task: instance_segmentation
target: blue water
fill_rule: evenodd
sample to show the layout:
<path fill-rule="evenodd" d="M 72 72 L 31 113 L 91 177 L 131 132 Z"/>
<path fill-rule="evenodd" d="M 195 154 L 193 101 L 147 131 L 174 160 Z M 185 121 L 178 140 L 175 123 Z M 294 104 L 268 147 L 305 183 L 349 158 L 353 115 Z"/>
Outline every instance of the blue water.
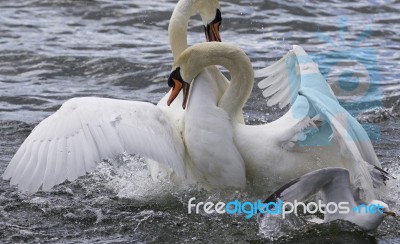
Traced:
<path fill-rule="evenodd" d="M 0 8 L 0 174 L 4 171 L 10 159 L 36 124 L 55 111 L 69 98 L 80 96 L 100 96 L 157 103 L 168 90 L 166 79 L 171 69 L 172 59 L 167 36 L 168 22 L 176 1 L 102 0 L 95 1 L 51 0 L 1 0 Z M 27 195 L 20 193 L 6 181 L 0 180 L 0 242 L 129 242 L 252 242 L 257 243 L 270 240 L 312 243 L 316 242 L 361 243 L 370 242 L 391 243 L 400 242 L 400 225 L 396 218 L 387 218 L 375 233 L 365 233 L 349 223 L 340 222 L 327 225 L 302 224 L 297 228 L 279 230 L 277 235 L 270 236 L 263 232 L 255 219 L 248 220 L 243 216 L 213 215 L 187 215 L 187 200 L 194 195 L 199 199 L 216 201 L 237 198 L 244 199 L 253 197 L 245 193 L 220 192 L 210 193 L 193 189 L 178 189 L 167 182 L 153 182 L 149 177 L 146 165 L 141 157 L 125 155 L 100 163 L 96 171 L 71 183 L 64 183 L 51 191 Z M 243 0 L 239 1 L 220 1 L 223 20 L 221 37 L 223 41 L 232 43 L 242 48 L 249 56 L 255 68 L 261 68 L 277 60 L 295 44 L 300 45 L 314 58 L 343 105 L 364 124 L 376 129 L 379 136 L 373 141 L 378 157 L 391 174 L 399 176 L 400 140 L 399 107 L 396 103 L 400 97 L 400 1 L 383 0 L 357 1 L 286 1 Z M 276 108 L 268 108 L 256 86 L 245 108 L 245 118 L 248 123 L 258 124 L 277 119 L 283 112 Z M 392 180 L 385 200 L 394 211 L 400 213 L 399 180 Z M 189 44 L 204 41 L 202 22 L 197 15 L 189 23 Z"/>

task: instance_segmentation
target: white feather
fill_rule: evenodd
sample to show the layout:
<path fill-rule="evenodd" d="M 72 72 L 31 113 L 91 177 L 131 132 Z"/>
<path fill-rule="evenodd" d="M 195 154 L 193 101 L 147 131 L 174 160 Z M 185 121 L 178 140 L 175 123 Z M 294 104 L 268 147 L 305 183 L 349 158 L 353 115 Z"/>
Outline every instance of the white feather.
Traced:
<path fill-rule="evenodd" d="M 152 104 L 102 98 L 75 98 L 65 102 L 59 110 L 39 124 L 28 137 L 12 160 L 3 177 L 5 179 L 11 179 L 11 184 L 17 184 L 20 190 L 35 192 L 41 185 L 45 191 L 67 179 L 71 181 L 84 174 L 93 170 L 95 166 L 100 160 L 115 156 L 124 152 L 140 154 L 164 163 L 175 171 L 179 175 L 185 178 L 185 165 L 183 161 L 184 150 L 182 142 L 176 129 L 169 122 L 163 113 Z"/>

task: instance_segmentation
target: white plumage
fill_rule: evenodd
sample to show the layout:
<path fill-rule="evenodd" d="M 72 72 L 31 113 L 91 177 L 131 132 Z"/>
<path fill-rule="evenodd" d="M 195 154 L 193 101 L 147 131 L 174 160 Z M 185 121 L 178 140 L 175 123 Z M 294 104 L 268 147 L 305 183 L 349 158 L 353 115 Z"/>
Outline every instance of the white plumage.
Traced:
<path fill-rule="evenodd" d="M 376 195 L 384 193 L 384 182 L 387 178 L 385 172 L 379 168 L 380 164 L 375 154 L 371 143 L 364 129 L 338 102 L 316 65 L 301 47 L 296 46 L 292 51 L 272 67 L 256 73 L 260 76 L 266 74 L 274 77 L 266 86 L 269 94 L 277 97 L 273 104 L 280 103 L 284 106 L 289 99 L 291 105 L 290 110 L 279 119 L 268 124 L 251 126 L 231 121 L 234 142 L 245 164 L 247 180 L 252 190 L 262 192 L 286 181 L 316 169 L 327 167 L 344 167 L 350 171 L 352 184 L 360 188 L 361 198 L 368 200 L 375 199 Z M 238 113 L 238 109 L 243 107 L 252 89 L 253 81 L 253 72 L 249 59 L 241 50 L 232 45 L 224 43 L 202 43 L 193 46 L 185 50 L 177 60 L 175 66 L 180 68 L 180 73 L 184 82 L 190 82 L 205 67 L 212 65 L 221 65 L 227 68 L 231 74 L 231 82 L 221 98 L 214 106 L 220 107 L 232 118 Z M 264 79 L 263 86 L 267 83 Z"/>
<path fill-rule="evenodd" d="M 304 50 L 299 46 L 293 46 L 293 49 L 288 52 L 284 57 L 272 65 L 266 68 L 255 71 L 256 77 L 267 77 L 258 83 L 259 88 L 264 89 L 263 95 L 267 98 L 267 106 L 278 104 L 281 108 L 289 104 L 299 103 L 298 98 L 303 96 L 310 105 L 310 109 L 307 113 L 307 117 L 319 116 L 320 123 L 328 125 L 330 131 L 326 131 L 323 139 L 318 139 L 313 141 L 309 140 L 308 144 L 315 147 L 309 149 L 315 151 L 316 147 L 325 146 L 324 144 L 331 144 L 335 149 L 329 148 L 336 154 L 334 160 L 342 161 L 337 166 L 345 167 L 350 170 L 354 183 L 364 189 L 369 189 L 364 192 L 366 199 L 374 199 L 376 194 L 382 194 L 384 188 L 381 173 L 377 168 L 381 167 L 370 140 L 365 130 L 339 103 L 330 87 L 323 76 L 319 71 L 318 66 Z M 300 113 L 292 107 L 291 109 L 295 117 L 302 117 Z M 332 160 L 327 157 L 324 157 L 326 161 Z M 302 142 L 303 146 L 308 142 Z"/>
<path fill-rule="evenodd" d="M 19 189 L 34 192 L 43 184 L 43 190 L 48 190 L 55 185 L 68 180 L 72 181 L 88 172 L 92 171 L 101 160 L 113 157 L 124 152 L 135 153 L 148 157 L 169 166 L 180 176 L 185 178 L 184 147 L 180 134 L 161 110 L 150 103 L 91 97 L 69 99 L 58 111 L 41 122 L 32 132 L 24 142 L 11 161 L 3 176 L 4 179 L 11 179 L 11 184 L 17 184 Z"/>

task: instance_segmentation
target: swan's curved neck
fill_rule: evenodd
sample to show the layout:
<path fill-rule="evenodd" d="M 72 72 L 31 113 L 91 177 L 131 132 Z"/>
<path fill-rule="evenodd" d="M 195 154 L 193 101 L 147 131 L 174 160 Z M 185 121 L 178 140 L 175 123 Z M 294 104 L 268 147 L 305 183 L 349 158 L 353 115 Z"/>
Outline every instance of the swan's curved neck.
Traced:
<path fill-rule="evenodd" d="M 175 60 L 187 47 L 187 31 L 189 19 L 192 14 L 193 10 L 194 0 L 180 0 L 177 4 L 170 19 L 169 28 L 168 28 L 170 44 L 174 59 Z"/>
<path fill-rule="evenodd" d="M 243 107 L 251 93 L 253 86 L 254 75 L 252 66 L 248 57 L 242 50 L 232 45 L 224 43 L 211 42 L 209 43 L 205 43 L 197 44 L 184 51 L 175 64 L 180 65 L 182 78 L 187 82 L 191 82 L 205 67 L 212 65 L 220 65 L 229 70 L 231 77 L 231 83 L 219 101 L 218 106 L 225 110 L 232 119 L 237 115 L 237 111 Z"/>

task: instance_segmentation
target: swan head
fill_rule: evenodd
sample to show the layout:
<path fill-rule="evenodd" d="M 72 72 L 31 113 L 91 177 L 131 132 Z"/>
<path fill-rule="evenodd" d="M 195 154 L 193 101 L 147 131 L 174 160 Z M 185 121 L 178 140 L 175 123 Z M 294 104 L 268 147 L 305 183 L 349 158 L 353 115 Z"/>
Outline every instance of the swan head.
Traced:
<path fill-rule="evenodd" d="M 198 13 L 200 14 L 204 27 L 206 37 L 207 41 L 221 41 L 220 34 L 220 28 L 222 20 L 219 2 L 218 0 L 180 0 L 175 8 L 170 20 L 169 28 L 168 29 L 171 47 L 174 55 L 174 57 L 178 57 L 182 51 L 187 48 L 187 30 L 189 18 L 194 15 Z"/>
<path fill-rule="evenodd" d="M 198 61 L 202 60 L 201 54 L 202 50 L 198 49 L 197 47 L 205 44 L 209 44 L 211 45 L 215 43 L 209 43 L 196 44 L 189 48 L 184 51 L 178 58 L 174 65 L 173 70 L 170 75 L 168 79 L 168 86 L 172 88 L 171 93 L 167 101 L 168 107 L 172 103 L 181 91 L 183 90 L 183 101 L 182 106 L 184 110 L 186 107 L 189 95 L 190 85 L 193 80 L 202 69 L 203 65 Z"/>
<path fill-rule="evenodd" d="M 185 110 L 188 99 L 190 84 L 206 67 L 214 65 L 220 65 L 228 69 L 231 75 L 231 83 L 227 89 L 231 89 L 225 92 L 220 100 L 219 105 L 228 111 L 228 114 L 234 113 L 233 111 L 236 107 L 237 104 L 231 102 L 236 99 L 241 104 L 237 105 L 242 107 L 250 94 L 254 78 L 253 71 L 249 58 L 242 50 L 231 44 L 219 42 L 207 42 L 196 44 L 184 50 L 176 60 L 174 63 L 173 70 L 168 79 L 168 84 L 172 89 L 170 96 L 167 102 L 169 106 L 183 89 L 184 97 L 182 106 Z M 241 85 L 240 81 L 251 81 L 251 85 L 243 86 Z M 237 98 L 238 90 L 241 96 L 238 100 Z"/>
<path fill-rule="evenodd" d="M 205 33 L 207 41 L 216 41 L 221 42 L 220 31 L 220 27 L 222 22 L 222 18 L 220 8 L 219 1 L 217 0 L 195 0 L 193 6 L 199 13 L 203 22 L 204 26 Z"/>
<path fill-rule="evenodd" d="M 167 103 L 168 107 L 175 99 L 182 90 L 183 90 L 183 101 L 182 106 L 184 110 L 186 107 L 187 102 L 189 93 L 190 85 L 190 84 L 184 81 L 180 73 L 180 67 L 178 67 L 172 71 L 168 79 L 168 85 L 173 88 L 172 89 L 170 96 L 168 99 Z"/>
<path fill-rule="evenodd" d="M 215 18 L 210 22 L 205 25 L 204 27 L 206 38 L 206 39 L 208 42 L 213 41 L 221 42 L 220 32 L 220 28 L 222 21 L 221 13 L 219 9 L 217 9 L 216 12 Z"/>

